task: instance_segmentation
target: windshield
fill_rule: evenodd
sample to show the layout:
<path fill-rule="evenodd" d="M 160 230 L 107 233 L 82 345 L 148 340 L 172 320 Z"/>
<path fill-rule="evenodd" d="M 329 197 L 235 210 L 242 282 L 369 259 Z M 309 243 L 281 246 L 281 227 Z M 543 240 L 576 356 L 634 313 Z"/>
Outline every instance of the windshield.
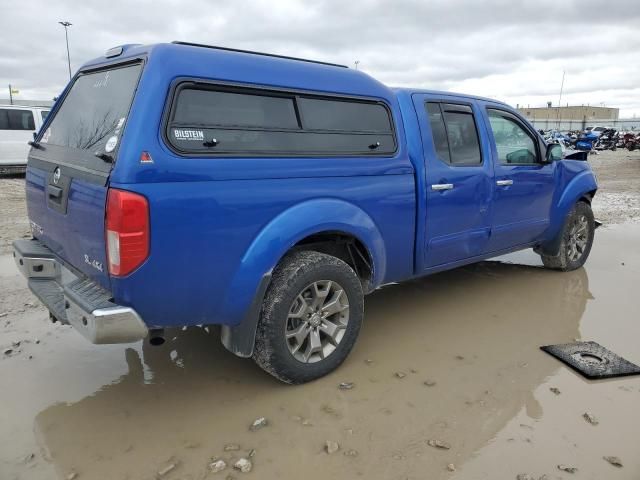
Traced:
<path fill-rule="evenodd" d="M 44 143 L 82 150 L 88 150 L 94 153 L 110 153 L 115 150 L 131 104 L 142 66 L 137 64 L 118 68 L 80 75 L 76 80 L 40 141 Z"/>

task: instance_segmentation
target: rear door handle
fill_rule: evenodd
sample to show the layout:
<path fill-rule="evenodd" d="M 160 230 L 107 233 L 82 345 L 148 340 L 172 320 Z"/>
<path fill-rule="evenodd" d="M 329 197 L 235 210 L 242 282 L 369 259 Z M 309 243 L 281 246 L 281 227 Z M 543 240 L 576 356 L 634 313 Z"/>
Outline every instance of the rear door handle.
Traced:
<path fill-rule="evenodd" d="M 432 190 L 437 191 L 450 190 L 454 188 L 454 185 L 450 183 L 444 183 L 442 184 L 435 184 L 431 185 Z"/>
<path fill-rule="evenodd" d="M 507 180 L 500 180 L 496 181 L 496 185 L 501 186 L 508 186 L 513 185 L 513 180 L 509 179 L 505 179 Z"/>
<path fill-rule="evenodd" d="M 60 199 L 62 195 L 62 189 L 58 187 L 52 186 L 54 185 L 49 185 L 48 188 L 48 194 L 50 198 Z"/>

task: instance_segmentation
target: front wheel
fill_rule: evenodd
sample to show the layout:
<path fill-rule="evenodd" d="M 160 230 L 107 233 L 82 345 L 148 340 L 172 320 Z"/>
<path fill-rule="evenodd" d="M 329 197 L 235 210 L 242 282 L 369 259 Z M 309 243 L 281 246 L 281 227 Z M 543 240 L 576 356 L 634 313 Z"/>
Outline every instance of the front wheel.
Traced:
<path fill-rule="evenodd" d="M 576 203 L 566 218 L 559 249 L 558 254 L 553 256 L 541 254 L 542 261 L 545 267 L 563 271 L 569 271 L 577 269 L 583 266 L 589 255 L 593 243 L 595 228 L 595 221 L 591 207 L 585 202 L 581 201 Z"/>
<path fill-rule="evenodd" d="M 283 382 L 296 384 L 311 381 L 327 374 L 339 366 L 351 351 L 361 326 L 364 310 L 364 296 L 360 280 L 351 267 L 339 258 L 313 251 L 297 251 L 284 258 L 274 271 L 272 281 L 264 300 L 257 331 L 253 359 L 260 367 Z"/>

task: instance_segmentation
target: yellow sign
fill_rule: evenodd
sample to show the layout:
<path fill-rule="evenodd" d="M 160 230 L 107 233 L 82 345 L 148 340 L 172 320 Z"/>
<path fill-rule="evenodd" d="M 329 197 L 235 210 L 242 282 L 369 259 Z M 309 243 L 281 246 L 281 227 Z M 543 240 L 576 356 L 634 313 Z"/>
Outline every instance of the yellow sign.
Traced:
<path fill-rule="evenodd" d="M 19 94 L 19 90 L 17 89 L 11 88 L 11 94 Z"/>

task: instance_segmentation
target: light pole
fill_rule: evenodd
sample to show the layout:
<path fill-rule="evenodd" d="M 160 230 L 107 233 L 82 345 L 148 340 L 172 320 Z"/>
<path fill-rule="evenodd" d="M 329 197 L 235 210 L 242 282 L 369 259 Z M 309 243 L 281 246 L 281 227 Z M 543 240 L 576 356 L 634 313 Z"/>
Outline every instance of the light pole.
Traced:
<path fill-rule="evenodd" d="M 357 60 L 353 63 L 355 64 L 355 69 L 358 70 L 358 66 L 360 62 L 361 61 Z"/>
<path fill-rule="evenodd" d="M 558 110 L 557 121 L 557 129 L 560 130 L 560 113 L 561 103 L 565 76 L 565 72 L 563 69 L 563 74 L 562 78 L 560 91 L 559 96 Z"/>
<path fill-rule="evenodd" d="M 68 62 L 68 66 L 69 78 L 71 81 L 71 77 L 70 56 L 69 50 L 68 33 L 68 28 L 72 25 L 70 22 L 66 21 L 59 21 L 58 23 L 64 27 L 65 29 L 65 35 L 67 52 Z"/>

